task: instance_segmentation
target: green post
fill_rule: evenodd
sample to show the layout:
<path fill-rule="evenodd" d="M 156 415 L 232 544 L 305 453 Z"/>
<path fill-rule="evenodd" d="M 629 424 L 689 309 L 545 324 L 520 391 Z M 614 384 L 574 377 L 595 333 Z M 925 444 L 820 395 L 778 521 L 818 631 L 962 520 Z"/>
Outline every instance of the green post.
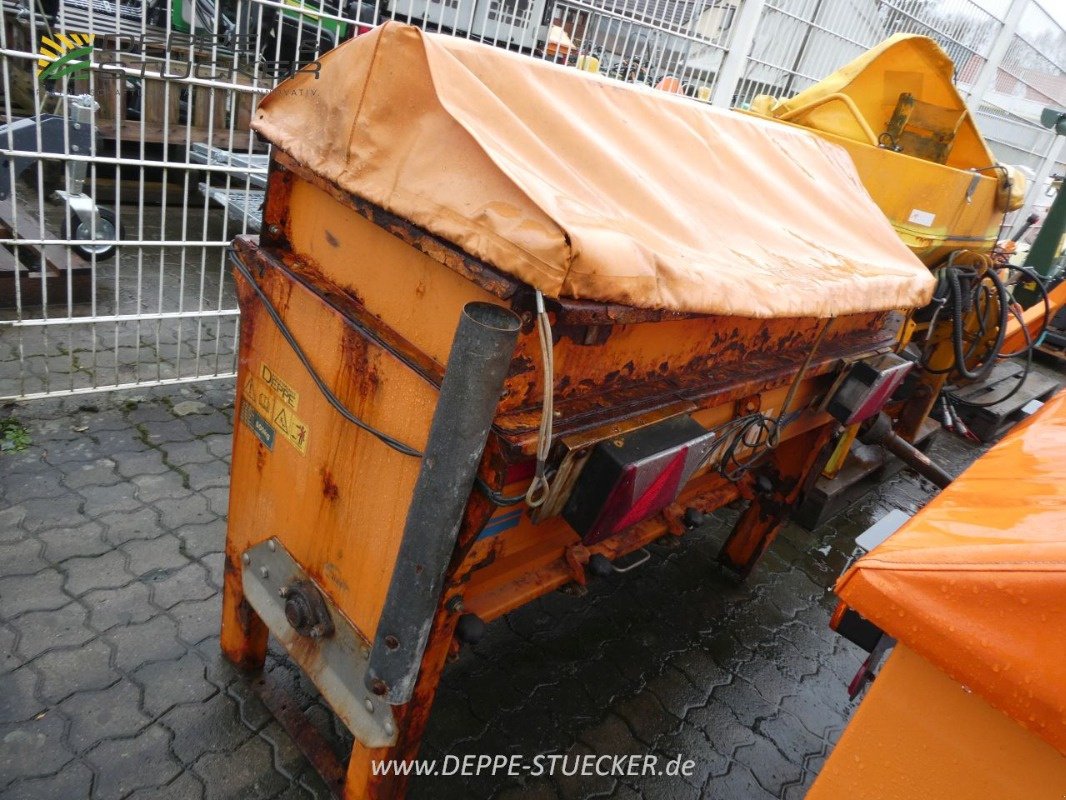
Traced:
<path fill-rule="evenodd" d="M 1054 280 L 1061 268 L 1061 256 L 1066 228 L 1066 195 L 1060 181 L 1060 187 L 1054 200 L 1026 258 L 1024 265 L 1031 268 L 1048 283 Z M 1014 299 L 1026 309 L 1042 299 L 1035 282 L 1022 280 L 1016 287 L 1013 293 Z"/>
<path fill-rule="evenodd" d="M 1062 191 L 1063 180 L 1059 180 L 1059 188 L 1040 230 L 1025 261 L 1025 266 L 1030 267 L 1049 284 L 1053 283 L 1060 272 L 1064 236 L 1066 236 L 1066 192 Z M 1041 299 L 1041 295 L 1035 281 L 1021 281 L 1014 289 L 1013 298 L 1026 309 Z M 1045 108 L 1041 116 L 1042 125 L 1054 131 L 1057 136 L 1066 136 L 1066 112 L 1053 108 Z M 1038 191 L 1042 188 L 1034 185 L 1034 190 Z"/>

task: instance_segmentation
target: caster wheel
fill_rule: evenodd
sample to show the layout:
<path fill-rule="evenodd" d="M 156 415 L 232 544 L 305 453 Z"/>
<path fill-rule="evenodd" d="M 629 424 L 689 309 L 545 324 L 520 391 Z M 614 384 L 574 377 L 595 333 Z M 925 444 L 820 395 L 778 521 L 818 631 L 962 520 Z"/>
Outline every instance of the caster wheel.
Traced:
<path fill-rule="evenodd" d="M 72 249 L 84 258 L 90 260 L 94 257 L 98 261 L 107 260 L 114 257 L 117 251 L 117 244 L 97 244 L 91 240 L 111 241 L 123 238 L 124 231 L 113 210 L 98 205 L 95 235 L 91 229 L 88 220 L 83 221 L 75 212 L 70 212 L 70 224 L 71 238 L 83 241 L 86 243 L 72 245 Z"/>

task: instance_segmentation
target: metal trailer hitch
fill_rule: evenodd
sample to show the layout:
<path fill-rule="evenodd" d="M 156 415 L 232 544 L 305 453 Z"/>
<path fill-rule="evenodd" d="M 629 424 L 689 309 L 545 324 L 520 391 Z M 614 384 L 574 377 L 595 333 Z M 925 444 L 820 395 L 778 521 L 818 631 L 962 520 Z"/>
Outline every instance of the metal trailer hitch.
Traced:
<path fill-rule="evenodd" d="M 953 481 L 953 477 L 918 449 L 894 432 L 891 419 L 882 411 L 865 423 L 859 434 L 859 438 L 862 443 L 870 445 L 880 445 L 904 462 L 922 476 L 926 478 L 942 489 Z"/>

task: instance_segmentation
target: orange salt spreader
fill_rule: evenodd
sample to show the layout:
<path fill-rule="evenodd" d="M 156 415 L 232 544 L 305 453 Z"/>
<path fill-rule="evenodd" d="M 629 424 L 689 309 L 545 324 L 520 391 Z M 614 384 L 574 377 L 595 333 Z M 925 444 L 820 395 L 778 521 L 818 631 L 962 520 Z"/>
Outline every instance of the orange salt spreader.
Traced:
<path fill-rule="evenodd" d="M 404 794 L 404 775 L 373 775 L 374 759 L 415 757 L 445 658 L 493 620 L 547 592 L 607 575 L 657 537 L 683 534 L 699 515 L 737 499 L 749 501 L 719 558 L 742 575 L 752 569 L 821 462 L 840 419 L 853 421 L 876 413 L 909 367 L 896 355 L 907 310 L 928 303 L 934 281 L 878 212 L 842 149 L 804 132 L 391 22 L 326 54 L 315 74 L 298 73 L 262 101 L 253 128 L 273 144 L 261 239 L 239 238 L 233 256 L 242 316 L 222 630 L 222 650 L 239 666 L 258 669 L 273 634 L 356 738 L 347 768 L 302 730 L 296 738 L 337 793 L 349 798 L 395 798 Z"/>
<path fill-rule="evenodd" d="M 832 621 L 837 630 L 881 657 L 891 644 L 895 646 L 809 792 L 807 800 L 835 800 L 858 797 L 897 800 L 948 798 L 952 800 L 1060 800 L 1066 793 L 1066 460 L 1066 392 L 1061 392 L 985 454 L 887 540 L 858 561 L 836 584 L 841 603 Z M 867 662 L 862 677 L 876 665 Z"/>

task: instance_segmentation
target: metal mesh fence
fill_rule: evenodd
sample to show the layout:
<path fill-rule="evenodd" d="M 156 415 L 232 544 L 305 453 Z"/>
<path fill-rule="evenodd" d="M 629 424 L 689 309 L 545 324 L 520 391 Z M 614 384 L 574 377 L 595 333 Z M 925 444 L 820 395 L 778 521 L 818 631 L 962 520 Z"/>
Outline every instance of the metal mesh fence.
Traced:
<path fill-rule="evenodd" d="M 0 398 L 27 398 L 231 376 L 235 371 L 238 314 L 226 260 L 227 245 L 236 234 L 257 231 L 266 173 L 266 149 L 248 130 L 257 102 L 277 81 L 298 68 L 311 68 L 319 54 L 389 18 L 475 39 L 606 76 L 688 96 L 694 102 L 745 106 L 757 93 L 786 97 L 802 90 L 894 32 L 932 35 L 955 61 L 961 89 L 974 84 L 1005 30 L 1012 33 L 993 85 L 977 105 L 979 120 L 1001 159 L 1039 167 L 1051 140 L 1032 113 L 1041 104 L 1066 105 L 1066 34 L 1035 0 L 1029 0 L 1018 23 L 1010 27 L 1006 0 L 390 0 L 3 0 L 0 63 Z"/>

